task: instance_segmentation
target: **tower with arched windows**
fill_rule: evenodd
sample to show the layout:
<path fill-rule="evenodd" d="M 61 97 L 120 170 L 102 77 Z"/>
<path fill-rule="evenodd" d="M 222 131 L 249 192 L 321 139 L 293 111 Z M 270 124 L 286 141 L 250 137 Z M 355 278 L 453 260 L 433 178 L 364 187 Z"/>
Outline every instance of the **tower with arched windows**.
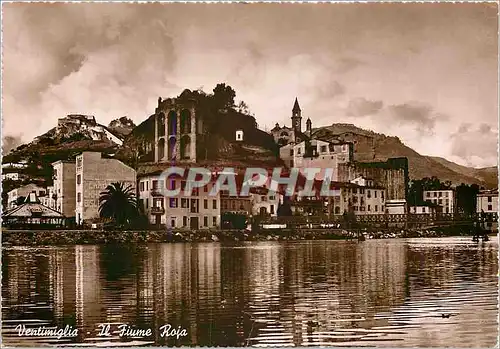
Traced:
<path fill-rule="evenodd" d="M 196 137 L 201 129 L 200 119 L 197 123 L 196 100 L 189 98 L 189 91 L 185 90 L 178 98 L 171 98 L 163 100 L 159 97 L 158 104 L 155 113 L 155 162 L 159 163 L 164 162 L 196 162 Z"/>

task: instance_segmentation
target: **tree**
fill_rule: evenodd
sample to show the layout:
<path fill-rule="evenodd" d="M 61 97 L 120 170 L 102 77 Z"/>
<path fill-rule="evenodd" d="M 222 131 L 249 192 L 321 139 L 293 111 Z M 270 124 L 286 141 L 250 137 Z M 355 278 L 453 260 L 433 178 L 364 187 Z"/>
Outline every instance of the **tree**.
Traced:
<path fill-rule="evenodd" d="M 240 101 L 240 103 L 236 106 L 236 110 L 241 113 L 246 115 L 250 115 L 250 111 L 248 106 L 244 101 Z"/>
<path fill-rule="evenodd" d="M 235 90 L 230 86 L 223 83 L 218 83 L 213 90 L 213 99 L 215 104 L 218 109 L 229 108 L 234 107 L 234 101 L 236 94 Z"/>
<path fill-rule="evenodd" d="M 117 182 L 109 185 L 106 188 L 101 194 L 99 200 L 100 205 L 99 208 L 100 217 L 112 219 L 117 226 L 128 226 L 135 222 L 139 218 L 139 214 L 136 197 L 133 189 L 130 185 L 126 187 L 123 183 Z"/>
<path fill-rule="evenodd" d="M 456 211 L 459 213 L 470 215 L 475 213 L 477 204 L 476 199 L 477 195 L 479 192 L 479 186 L 476 184 L 469 185 L 462 183 L 461 185 L 457 186 L 455 190 L 456 194 Z"/>

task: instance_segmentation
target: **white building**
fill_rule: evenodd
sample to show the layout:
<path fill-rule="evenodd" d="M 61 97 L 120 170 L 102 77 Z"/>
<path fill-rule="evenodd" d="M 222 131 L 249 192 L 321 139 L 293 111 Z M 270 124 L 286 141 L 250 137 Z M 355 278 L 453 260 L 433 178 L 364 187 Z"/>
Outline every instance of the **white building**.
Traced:
<path fill-rule="evenodd" d="M 484 190 L 479 192 L 476 199 L 476 210 L 478 214 L 483 215 L 486 221 L 484 226 L 489 230 L 498 231 L 498 205 L 499 201 L 498 194 L 498 189 L 494 190 Z"/>
<path fill-rule="evenodd" d="M 28 197 L 30 193 L 35 193 L 37 197 L 42 197 L 46 195 L 46 189 L 38 186 L 35 184 L 30 184 L 14 189 L 8 192 L 7 209 L 10 209 L 16 207 L 18 198 L 22 197 L 24 198 Z"/>
<path fill-rule="evenodd" d="M 126 189 L 129 185 L 135 192 L 136 182 L 136 174 L 135 170 L 116 159 L 102 157 L 101 153 L 95 152 L 84 152 L 80 155 L 76 157 L 76 220 L 77 224 L 81 224 L 87 221 L 99 218 L 99 198 L 101 193 L 105 190 L 107 186 L 113 183 L 123 183 Z"/>
<path fill-rule="evenodd" d="M 415 206 L 410 206 L 409 209 L 409 213 L 414 214 L 436 214 L 437 212 L 438 211 L 436 206 L 432 205 L 419 205 Z"/>
<path fill-rule="evenodd" d="M 53 172 L 53 186 L 51 195 L 55 203 L 55 210 L 62 213 L 66 217 L 75 217 L 76 203 L 76 164 L 72 161 L 58 161 L 53 163 L 52 162 Z"/>
<path fill-rule="evenodd" d="M 442 213 L 455 213 L 455 199 L 454 190 L 450 189 L 446 189 L 444 190 L 423 190 L 423 200 L 429 202 L 436 204 L 442 207 Z"/>
<path fill-rule="evenodd" d="M 143 207 L 150 223 L 160 227 L 172 228 L 203 229 L 216 228 L 220 226 L 220 212 L 221 208 L 220 193 L 215 196 L 209 195 L 214 183 L 213 182 L 201 188 L 197 188 L 189 195 L 185 195 L 184 190 L 187 184 L 186 179 L 181 177 L 169 178 L 165 184 L 159 175 L 145 175 L 138 178 L 138 193 L 139 205 Z M 162 193 L 163 188 L 174 190 L 180 189 L 179 194 L 173 197 L 165 197 Z"/>
<path fill-rule="evenodd" d="M 53 186 L 50 186 L 46 188 L 46 195 L 41 197 L 39 197 L 39 199 L 42 205 L 43 205 L 59 212 L 62 213 L 61 211 L 57 210 L 55 195 L 54 188 Z"/>

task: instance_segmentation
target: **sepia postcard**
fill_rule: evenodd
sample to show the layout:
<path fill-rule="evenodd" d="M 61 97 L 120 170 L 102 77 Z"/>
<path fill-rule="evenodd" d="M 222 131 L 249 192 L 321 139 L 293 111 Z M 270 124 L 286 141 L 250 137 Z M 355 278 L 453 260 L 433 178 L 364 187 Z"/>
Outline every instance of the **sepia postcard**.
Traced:
<path fill-rule="evenodd" d="M 2 2 L 2 81 L 1 338 L 3 347 L 407 347 L 495 347 L 498 342 L 498 66 L 498 2 L 326 3 L 24 2 Z"/>

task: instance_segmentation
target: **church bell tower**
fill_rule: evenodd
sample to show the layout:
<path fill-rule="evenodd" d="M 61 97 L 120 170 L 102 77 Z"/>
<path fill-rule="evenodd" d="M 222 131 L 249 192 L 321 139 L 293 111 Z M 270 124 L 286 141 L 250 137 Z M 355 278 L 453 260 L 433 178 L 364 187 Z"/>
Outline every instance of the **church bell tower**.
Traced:
<path fill-rule="evenodd" d="M 301 131 L 301 121 L 302 119 L 301 114 L 301 110 L 297 99 L 296 97 L 295 102 L 292 111 L 292 115 L 291 120 L 292 118 L 292 129 L 296 132 L 300 133 Z"/>

